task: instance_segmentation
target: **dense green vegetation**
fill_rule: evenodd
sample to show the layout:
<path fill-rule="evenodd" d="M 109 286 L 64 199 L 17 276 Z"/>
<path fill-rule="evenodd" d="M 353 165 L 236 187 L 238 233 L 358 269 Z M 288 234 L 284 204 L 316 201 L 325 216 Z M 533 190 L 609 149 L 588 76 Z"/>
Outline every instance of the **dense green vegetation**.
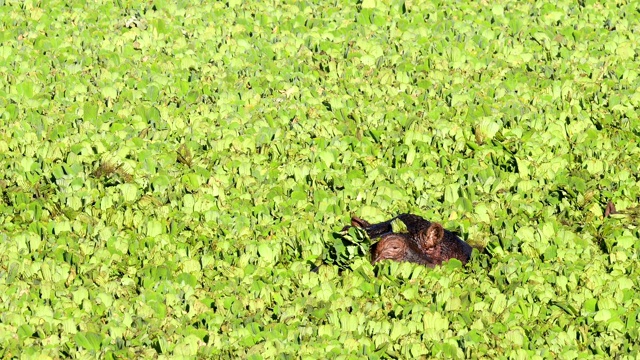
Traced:
<path fill-rule="evenodd" d="M 164 356 L 257 358 L 407 358 L 434 357 L 575 358 L 640 356 L 639 233 L 637 226 L 640 84 L 638 55 L 640 14 L 637 2 L 580 0 L 549 3 L 529 1 L 270 1 L 266 2 L 118 1 L 4 1 L 0 8 L 0 356 L 146 358 Z M 336 235 L 352 214 L 377 222 L 402 212 L 412 212 L 442 223 L 473 245 L 487 248 L 464 267 L 457 260 L 435 269 L 389 261 L 375 266 Z M 603 208 L 610 199 L 622 213 L 603 220 Z"/>

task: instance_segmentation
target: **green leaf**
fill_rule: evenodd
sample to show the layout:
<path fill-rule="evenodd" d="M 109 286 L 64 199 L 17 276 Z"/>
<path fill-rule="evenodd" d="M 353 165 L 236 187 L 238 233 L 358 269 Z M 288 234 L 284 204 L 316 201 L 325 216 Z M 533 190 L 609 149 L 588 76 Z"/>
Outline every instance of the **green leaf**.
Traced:
<path fill-rule="evenodd" d="M 33 336 L 35 331 L 32 327 L 27 324 L 22 324 L 18 329 L 17 333 L 18 337 L 22 340 L 29 338 Z"/>
<path fill-rule="evenodd" d="M 101 349 L 101 345 L 103 338 L 101 334 L 90 332 L 78 332 L 74 337 L 76 345 L 90 351 L 97 351 Z"/>
<path fill-rule="evenodd" d="M 376 7 L 376 0 L 362 0 L 361 5 L 362 8 L 365 9 L 372 9 Z"/>
<path fill-rule="evenodd" d="M 164 227 L 163 225 L 160 221 L 153 219 L 147 221 L 147 227 L 146 236 L 151 237 L 155 237 L 161 235 L 164 231 Z"/>
<path fill-rule="evenodd" d="M 594 320 L 600 322 L 605 322 L 609 320 L 612 316 L 611 311 L 607 309 L 603 310 L 597 311 L 594 317 Z"/>
<path fill-rule="evenodd" d="M 259 255 L 262 259 L 268 263 L 272 263 L 273 262 L 275 258 L 275 254 L 274 252 L 271 244 L 265 243 L 263 242 L 258 245 L 258 251 Z"/>
<path fill-rule="evenodd" d="M 122 193 L 123 199 L 126 202 L 132 202 L 136 200 L 138 196 L 138 189 L 136 185 L 134 184 L 120 184 L 119 187 Z"/>
<path fill-rule="evenodd" d="M 106 87 L 105 87 L 101 90 L 102 96 L 108 99 L 113 99 L 117 98 L 117 94 L 118 94 L 117 90 L 114 87 L 108 86 Z"/>

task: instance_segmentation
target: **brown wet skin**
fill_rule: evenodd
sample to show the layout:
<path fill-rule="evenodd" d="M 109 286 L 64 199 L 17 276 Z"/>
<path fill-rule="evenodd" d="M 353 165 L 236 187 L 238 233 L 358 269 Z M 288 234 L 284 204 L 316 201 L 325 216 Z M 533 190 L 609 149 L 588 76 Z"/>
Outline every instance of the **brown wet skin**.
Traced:
<path fill-rule="evenodd" d="M 381 253 L 382 259 L 392 259 L 398 261 L 408 261 L 432 266 L 441 264 L 453 258 L 460 260 L 463 264 L 468 262 L 473 248 L 454 233 L 443 228 L 441 224 L 431 222 L 419 216 L 411 214 L 402 214 L 392 219 L 376 224 L 371 224 L 365 220 L 352 216 L 351 225 L 365 230 L 371 239 L 381 238 L 374 250 L 374 254 Z M 392 222 L 397 219 L 402 221 L 406 226 L 408 233 L 404 234 L 393 233 Z M 401 252 L 396 248 L 400 248 L 397 236 L 404 242 L 405 249 Z M 374 264 L 378 257 L 374 256 L 373 260 Z M 394 244 L 392 248 L 388 245 L 386 243 Z M 396 240 L 384 240 L 388 238 Z"/>
<path fill-rule="evenodd" d="M 400 262 L 406 261 L 416 263 L 430 267 L 434 267 L 434 263 L 429 257 L 422 254 L 416 245 L 408 238 L 406 234 L 387 234 L 376 244 L 374 246 L 372 259 L 372 263 L 374 264 L 380 261 L 389 259 Z"/>

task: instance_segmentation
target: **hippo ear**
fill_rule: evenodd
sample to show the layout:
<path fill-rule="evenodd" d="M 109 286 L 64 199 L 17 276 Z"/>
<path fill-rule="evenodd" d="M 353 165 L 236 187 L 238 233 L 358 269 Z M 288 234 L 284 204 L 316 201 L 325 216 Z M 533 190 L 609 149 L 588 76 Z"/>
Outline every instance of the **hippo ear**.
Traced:
<path fill-rule="evenodd" d="M 366 228 L 370 226 L 370 223 L 369 223 L 365 220 L 359 218 L 353 215 L 352 214 L 351 221 L 351 225 L 354 227 L 362 228 Z"/>
<path fill-rule="evenodd" d="M 437 223 L 433 223 L 425 230 L 421 231 L 418 235 L 418 239 L 420 244 L 423 249 L 427 249 L 432 248 L 438 245 L 442 240 L 444 236 L 444 230 L 441 224 Z"/>

